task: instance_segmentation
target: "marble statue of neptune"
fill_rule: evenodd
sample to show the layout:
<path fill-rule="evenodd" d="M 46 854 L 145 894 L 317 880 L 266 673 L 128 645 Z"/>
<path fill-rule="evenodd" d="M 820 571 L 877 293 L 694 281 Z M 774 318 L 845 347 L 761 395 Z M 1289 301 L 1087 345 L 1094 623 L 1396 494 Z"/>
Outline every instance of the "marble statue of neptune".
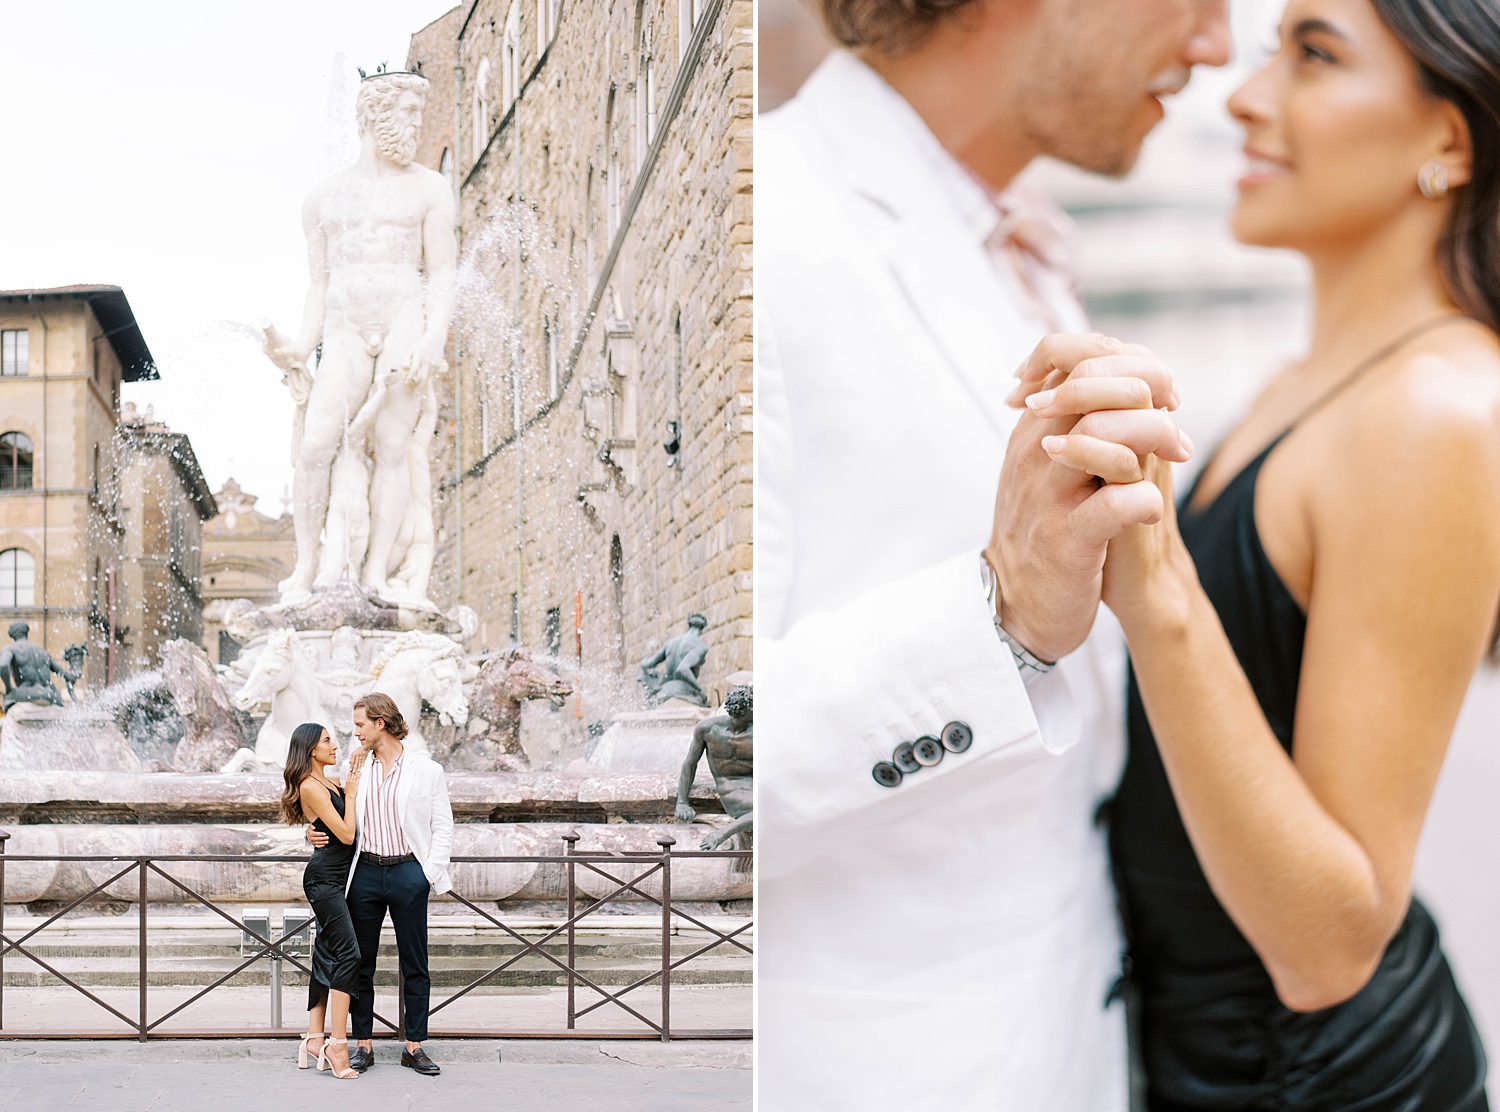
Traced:
<path fill-rule="evenodd" d="M 426 591 L 433 558 L 430 457 L 436 418 L 436 378 L 446 371 L 444 348 L 455 305 L 456 246 L 451 185 L 441 174 L 413 162 L 428 82 L 416 73 L 379 73 L 363 80 L 355 105 L 362 150 L 354 163 L 313 189 L 302 207 L 310 274 L 301 329 L 293 339 L 266 325 L 266 351 L 283 373 L 295 400 L 293 508 L 297 555 L 293 572 L 281 585 L 282 603 L 302 602 L 314 591 L 348 576 L 385 601 L 431 607 Z"/>

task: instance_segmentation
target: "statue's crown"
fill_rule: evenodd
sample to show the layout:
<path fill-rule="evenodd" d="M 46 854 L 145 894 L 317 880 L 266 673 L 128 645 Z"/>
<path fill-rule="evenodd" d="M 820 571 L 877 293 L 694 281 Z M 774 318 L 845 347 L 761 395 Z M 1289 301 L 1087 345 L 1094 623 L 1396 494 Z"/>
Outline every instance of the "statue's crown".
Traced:
<path fill-rule="evenodd" d="M 386 77 L 407 76 L 416 76 L 425 79 L 420 60 L 412 63 L 411 69 L 405 70 L 388 70 L 385 62 L 380 63 L 373 72 L 368 72 L 362 68 L 357 68 L 362 83 Z"/>

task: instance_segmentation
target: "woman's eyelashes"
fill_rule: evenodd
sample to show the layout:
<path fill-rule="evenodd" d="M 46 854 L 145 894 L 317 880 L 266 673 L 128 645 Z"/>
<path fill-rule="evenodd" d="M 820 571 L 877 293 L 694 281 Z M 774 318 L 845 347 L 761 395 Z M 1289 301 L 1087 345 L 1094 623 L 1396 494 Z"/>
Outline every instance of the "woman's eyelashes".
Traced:
<path fill-rule="evenodd" d="M 1298 34 L 1292 45 L 1297 61 L 1306 63 L 1333 64 L 1339 60 L 1333 52 L 1302 34 Z M 1285 42 L 1279 30 L 1273 30 L 1268 38 L 1261 43 L 1259 49 L 1259 64 L 1264 65 L 1275 59 L 1284 50 Z"/>
<path fill-rule="evenodd" d="M 1298 56 L 1299 60 L 1307 63 L 1330 64 L 1337 62 L 1336 57 L 1330 52 L 1307 40 L 1300 40 L 1297 44 Z"/>

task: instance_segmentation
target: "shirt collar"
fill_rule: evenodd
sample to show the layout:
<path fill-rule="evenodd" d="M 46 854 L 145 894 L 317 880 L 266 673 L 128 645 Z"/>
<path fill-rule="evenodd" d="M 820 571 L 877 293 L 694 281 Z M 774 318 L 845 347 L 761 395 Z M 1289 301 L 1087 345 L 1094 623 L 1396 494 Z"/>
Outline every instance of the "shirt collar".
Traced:
<path fill-rule="evenodd" d="M 1034 190 L 1014 184 L 1001 191 L 994 190 L 943 147 L 915 109 L 873 69 L 847 50 L 836 50 L 822 64 L 797 95 L 807 100 L 854 186 L 900 216 L 945 219 L 958 225 L 969 241 L 990 246 L 1012 241 L 1054 267 L 1064 265 L 1064 244 L 1071 229 L 1068 220 L 1055 205 Z"/>

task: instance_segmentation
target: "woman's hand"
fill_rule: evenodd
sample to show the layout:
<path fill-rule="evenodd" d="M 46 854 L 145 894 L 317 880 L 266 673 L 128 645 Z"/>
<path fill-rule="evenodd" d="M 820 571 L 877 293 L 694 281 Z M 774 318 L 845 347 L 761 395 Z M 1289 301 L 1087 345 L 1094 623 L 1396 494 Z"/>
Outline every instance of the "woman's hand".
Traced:
<path fill-rule="evenodd" d="M 346 782 L 345 795 L 352 795 L 356 790 L 368 757 L 368 751 L 361 747 L 351 755 L 346 775 Z"/>
<path fill-rule="evenodd" d="M 1144 462 L 1143 471 L 1159 492 L 1163 509 L 1161 519 L 1154 524 L 1133 526 L 1123 531 L 1109 543 L 1104 569 L 1102 600 L 1122 623 L 1127 636 L 1143 623 L 1162 624 L 1180 623 L 1187 620 L 1190 585 L 1196 582 L 1196 571 L 1179 533 L 1170 465 L 1150 456 Z"/>

